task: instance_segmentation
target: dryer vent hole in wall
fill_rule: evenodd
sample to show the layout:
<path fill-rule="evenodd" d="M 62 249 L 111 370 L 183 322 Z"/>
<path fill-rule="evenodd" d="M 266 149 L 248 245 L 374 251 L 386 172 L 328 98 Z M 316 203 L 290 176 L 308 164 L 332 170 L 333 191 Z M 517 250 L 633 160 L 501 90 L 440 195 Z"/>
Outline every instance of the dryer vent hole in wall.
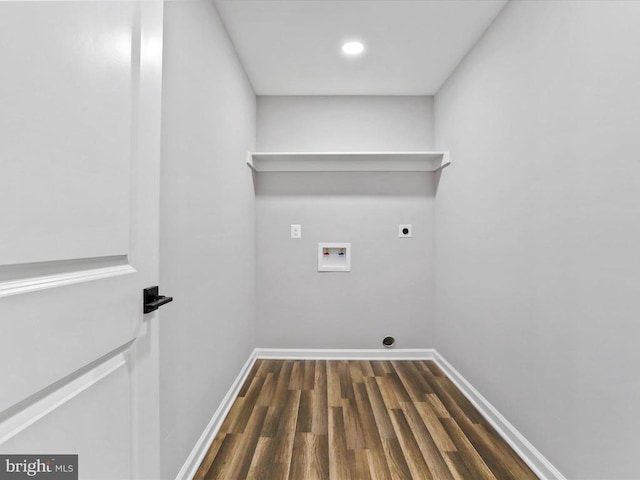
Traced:
<path fill-rule="evenodd" d="M 386 336 L 382 341 L 383 346 L 386 348 L 394 348 L 395 344 L 395 338 L 390 336 Z"/>

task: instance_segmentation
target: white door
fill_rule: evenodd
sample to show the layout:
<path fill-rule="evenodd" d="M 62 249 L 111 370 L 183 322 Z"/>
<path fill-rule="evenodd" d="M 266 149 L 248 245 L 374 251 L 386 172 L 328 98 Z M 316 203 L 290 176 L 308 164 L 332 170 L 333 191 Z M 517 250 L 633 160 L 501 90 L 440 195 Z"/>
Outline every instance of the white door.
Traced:
<path fill-rule="evenodd" d="M 158 478 L 158 357 L 157 344 L 158 312 L 142 315 L 142 288 L 157 285 L 162 31 L 162 2 L 90 1 L 0 2 L 0 454 L 78 454 L 80 479 Z"/>

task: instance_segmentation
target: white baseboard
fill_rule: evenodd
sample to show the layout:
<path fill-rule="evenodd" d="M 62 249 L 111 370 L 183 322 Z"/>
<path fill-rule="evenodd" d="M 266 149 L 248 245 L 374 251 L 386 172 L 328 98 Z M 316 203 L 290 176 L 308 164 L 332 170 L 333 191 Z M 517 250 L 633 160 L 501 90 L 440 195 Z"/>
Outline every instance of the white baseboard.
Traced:
<path fill-rule="evenodd" d="M 527 464 L 541 480 L 567 480 L 532 444 L 484 397 L 447 361 L 436 350 L 435 361 L 443 371 L 456 386 L 511 447 Z"/>
<path fill-rule="evenodd" d="M 434 359 L 437 352 L 433 349 L 288 349 L 258 348 L 253 351 L 256 358 L 271 359 L 303 359 L 326 360 L 407 360 Z"/>
<path fill-rule="evenodd" d="M 417 360 L 421 359 L 434 360 L 449 378 L 482 415 L 505 440 L 541 480 L 567 480 L 510 422 L 509 422 L 450 364 L 434 349 L 369 349 L 285 349 L 257 348 L 252 353 L 201 436 L 175 480 L 191 480 L 195 474 L 206 453 L 251 369 L 256 359 L 305 359 L 328 360 Z"/>
<path fill-rule="evenodd" d="M 175 480 L 191 480 L 195 475 L 210 446 L 222 425 L 222 424 L 252 368 L 256 360 L 255 349 L 251 354 L 217 409 L 189 455 L 183 466 L 177 475 Z"/>

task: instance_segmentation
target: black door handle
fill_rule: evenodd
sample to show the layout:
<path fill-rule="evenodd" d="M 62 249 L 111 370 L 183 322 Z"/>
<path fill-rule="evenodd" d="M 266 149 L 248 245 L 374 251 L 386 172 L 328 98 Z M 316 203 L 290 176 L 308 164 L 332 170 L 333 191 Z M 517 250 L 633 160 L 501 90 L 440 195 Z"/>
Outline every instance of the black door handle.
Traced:
<path fill-rule="evenodd" d="M 173 301 L 172 297 L 163 296 L 159 295 L 159 289 L 158 285 L 153 287 L 145 288 L 143 291 L 143 312 L 146 314 L 152 312 L 156 310 L 161 306 Z"/>

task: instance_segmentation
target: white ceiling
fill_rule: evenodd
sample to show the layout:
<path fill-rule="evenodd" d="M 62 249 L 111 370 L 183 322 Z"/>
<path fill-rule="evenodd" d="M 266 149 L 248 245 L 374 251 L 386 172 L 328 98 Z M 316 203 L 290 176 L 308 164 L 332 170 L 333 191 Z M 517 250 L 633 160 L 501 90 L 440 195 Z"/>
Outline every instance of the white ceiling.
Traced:
<path fill-rule="evenodd" d="M 258 95 L 433 95 L 506 4 L 507 0 L 216 0 L 216 5 L 255 90 Z M 351 39 L 361 40 L 366 46 L 365 54 L 358 58 L 346 58 L 341 52 L 341 43 Z"/>

